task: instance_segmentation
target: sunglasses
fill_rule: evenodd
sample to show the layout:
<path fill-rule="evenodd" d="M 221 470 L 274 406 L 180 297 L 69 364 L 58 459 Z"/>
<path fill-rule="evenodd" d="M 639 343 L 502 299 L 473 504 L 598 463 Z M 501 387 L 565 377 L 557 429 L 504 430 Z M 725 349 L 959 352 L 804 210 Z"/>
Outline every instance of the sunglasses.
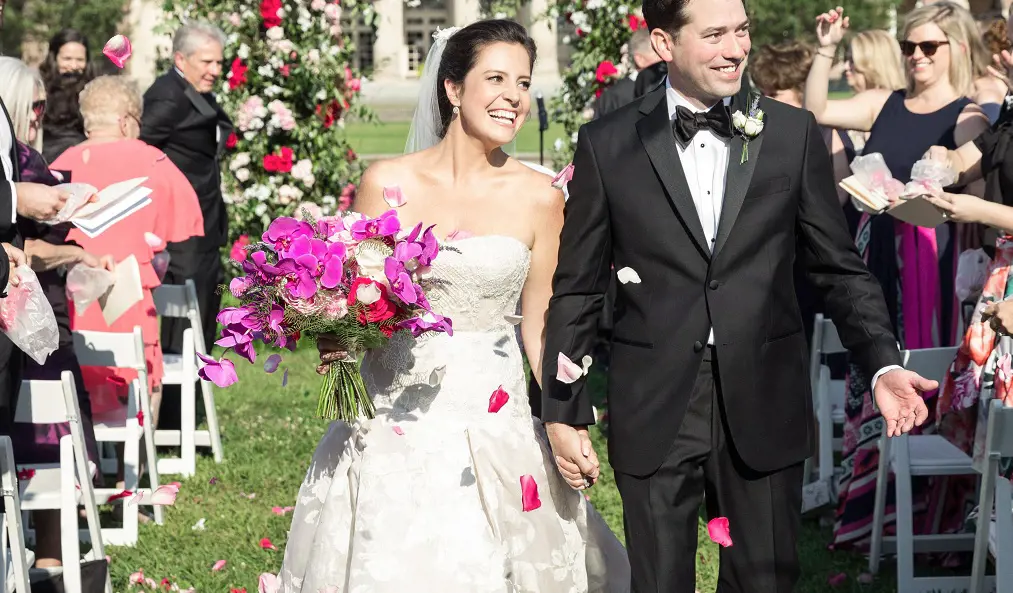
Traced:
<path fill-rule="evenodd" d="M 929 57 L 933 56 L 941 45 L 949 45 L 949 41 L 925 41 L 917 43 L 905 40 L 899 43 L 903 56 L 909 57 L 913 55 L 915 51 L 915 48 L 919 48 L 924 56 Z"/>
<path fill-rule="evenodd" d="M 39 100 L 33 102 L 31 106 L 34 113 L 37 119 L 41 120 L 45 114 L 46 108 L 46 100 Z"/>

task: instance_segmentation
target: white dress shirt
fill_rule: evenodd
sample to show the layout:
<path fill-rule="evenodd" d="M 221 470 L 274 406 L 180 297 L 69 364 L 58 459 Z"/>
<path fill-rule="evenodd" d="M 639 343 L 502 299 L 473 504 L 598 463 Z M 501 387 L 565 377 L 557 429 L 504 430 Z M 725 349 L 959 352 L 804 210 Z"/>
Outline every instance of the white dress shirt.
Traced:
<path fill-rule="evenodd" d="M 14 143 L 13 130 L 8 124 L 6 117 L 0 123 L 0 161 L 2 163 L 4 178 L 1 182 L 4 182 L 10 185 L 12 200 L 11 224 L 16 223 L 17 209 L 17 193 L 14 178 L 15 164 L 11 162 L 10 155 L 13 151 Z"/>
<path fill-rule="evenodd" d="M 730 149 L 730 140 L 717 136 L 708 127 L 698 131 L 685 148 L 674 140 L 685 176 L 700 220 L 709 249 L 713 250 L 722 209 Z M 671 86 L 670 80 L 666 78 L 666 97 L 670 121 L 675 119 L 677 107 L 681 106 L 695 113 L 709 110 L 712 106 L 702 109 L 693 105 L 682 95 Z M 876 382 L 881 375 L 890 370 L 903 367 L 893 365 L 882 368 L 872 379 L 870 390 L 874 390 Z M 707 344 L 714 346 L 714 333 L 711 327 Z M 731 98 L 727 97 L 723 99 L 726 106 L 730 104 Z"/>

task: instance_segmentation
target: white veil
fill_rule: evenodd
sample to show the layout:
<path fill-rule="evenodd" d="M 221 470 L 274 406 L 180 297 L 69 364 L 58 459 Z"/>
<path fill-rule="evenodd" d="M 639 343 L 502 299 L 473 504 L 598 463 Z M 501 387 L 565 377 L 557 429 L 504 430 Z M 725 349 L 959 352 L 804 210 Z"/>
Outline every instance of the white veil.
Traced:
<path fill-rule="evenodd" d="M 420 90 L 416 109 L 410 127 L 405 149 L 405 154 L 424 150 L 437 144 L 441 139 L 440 133 L 442 125 L 442 121 L 439 109 L 437 85 L 441 59 L 449 38 L 461 28 L 456 26 L 440 30 L 439 28 L 433 35 L 434 41 L 426 57 L 420 81 Z"/>

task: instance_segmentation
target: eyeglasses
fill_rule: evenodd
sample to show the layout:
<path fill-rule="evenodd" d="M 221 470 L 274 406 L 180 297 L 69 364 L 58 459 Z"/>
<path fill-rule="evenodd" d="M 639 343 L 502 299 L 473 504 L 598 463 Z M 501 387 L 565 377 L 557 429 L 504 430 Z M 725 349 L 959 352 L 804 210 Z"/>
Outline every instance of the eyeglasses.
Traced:
<path fill-rule="evenodd" d="M 43 100 L 34 101 L 31 106 L 35 116 L 40 121 L 44 116 L 46 109 L 47 102 L 43 98 Z"/>
<path fill-rule="evenodd" d="M 924 56 L 929 57 L 933 56 L 941 45 L 949 45 L 949 41 L 925 41 L 916 43 L 908 40 L 904 40 L 899 43 L 902 52 L 904 56 L 909 57 L 914 54 L 915 48 L 919 48 Z"/>

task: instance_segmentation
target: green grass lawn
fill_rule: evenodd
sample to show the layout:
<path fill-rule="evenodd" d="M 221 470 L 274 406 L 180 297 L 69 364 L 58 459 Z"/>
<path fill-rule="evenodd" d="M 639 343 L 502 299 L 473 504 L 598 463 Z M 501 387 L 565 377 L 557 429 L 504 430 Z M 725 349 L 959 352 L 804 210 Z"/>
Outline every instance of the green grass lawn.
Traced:
<path fill-rule="evenodd" d="M 364 155 L 390 155 L 403 153 L 410 126 L 410 122 L 383 122 L 375 124 L 363 122 L 349 122 L 345 128 L 348 139 L 353 149 L 358 153 Z M 527 120 L 517 136 L 517 152 L 524 154 L 537 154 L 539 149 L 539 137 L 537 118 Z M 562 126 L 554 123 L 544 134 L 546 158 L 551 153 L 553 141 L 564 134 Z"/>
<path fill-rule="evenodd" d="M 233 588 L 256 592 L 259 574 L 279 571 L 291 516 L 274 515 L 272 507 L 292 506 L 316 444 L 326 429 L 325 423 L 313 417 L 319 381 L 314 372 L 315 350 L 307 343 L 297 353 L 287 354 L 283 365 L 290 373 L 287 387 L 281 387 L 282 369 L 272 375 L 265 374 L 261 364 L 237 363 L 241 381 L 229 389 L 216 390 L 216 402 L 222 430 L 225 463 L 216 466 L 208 453 L 198 460 L 197 475 L 183 481 L 175 506 L 167 508 L 165 525 L 142 525 L 139 544 L 133 548 L 108 547 L 114 591 L 127 591 L 129 575 L 139 570 L 159 583 L 164 577 L 184 588 L 192 586 L 199 592 L 229 593 Z M 864 569 L 865 561 L 861 555 L 826 551 L 831 533 L 814 518 L 806 519 L 799 544 L 804 576 L 797 591 L 825 593 L 829 576 L 843 571 L 849 579 L 838 591 L 886 592 L 896 590 L 892 564 L 884 564 L 882 576 L 874 585 L 859 585 L 855 579 Z M 622 509 L 611 472 L 606 466 L 600 483 L 590 490 L 592 501 L 622 540 Z M 713 591 L 717 583 L 718 549 L 708 538 L 701 520 L 697 584 L 700 591 Z M 596 450 L 605 458 L 607 446 L 595 430 Z M 593 376 L 595 391 L 601 394 L 605 379 L 599 374 Z M 261 549 L 260 540 L 266 537 L 278 548 L 274 551 Z M 212 567 L 218 559 L 228 562 L 223 570 L 212 573 Z M 203 518 L 205 531 L 192 529 Z"/>

